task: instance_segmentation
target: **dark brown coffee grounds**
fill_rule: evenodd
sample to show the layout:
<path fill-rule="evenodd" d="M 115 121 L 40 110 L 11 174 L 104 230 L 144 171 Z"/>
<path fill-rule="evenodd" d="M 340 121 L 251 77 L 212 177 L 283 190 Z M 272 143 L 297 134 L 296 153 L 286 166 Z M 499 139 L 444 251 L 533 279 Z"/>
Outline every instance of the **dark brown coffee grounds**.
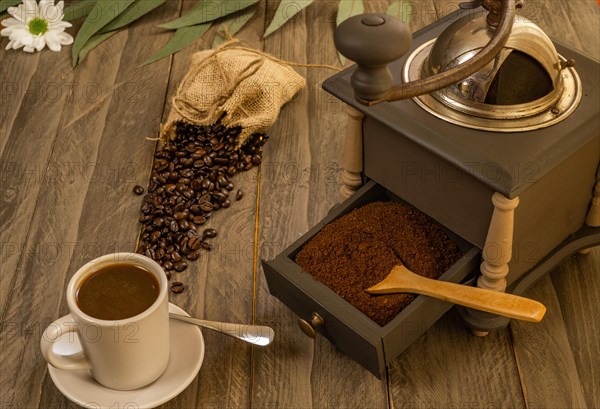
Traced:
<path fill-rule="evenodd" d="M 385 278 L 394 266 L 402 263 L 413 272 L 429 278 L 437 278 L 459 259 L 463 255 L 458 247 L 431 218 L 409 205 L 393 202 L 374 202 L 357 209 L 327 225 L 304 246 L 295 258 L 296 263 L 317 280 L 326 285 L 351 304 L 378 324 L 383 326 L 393 319 L 401 310 L 414 300 L 415 296 L 410 294 L 398 294 L 379 296 L 368 295 L 364 290 Z"/>

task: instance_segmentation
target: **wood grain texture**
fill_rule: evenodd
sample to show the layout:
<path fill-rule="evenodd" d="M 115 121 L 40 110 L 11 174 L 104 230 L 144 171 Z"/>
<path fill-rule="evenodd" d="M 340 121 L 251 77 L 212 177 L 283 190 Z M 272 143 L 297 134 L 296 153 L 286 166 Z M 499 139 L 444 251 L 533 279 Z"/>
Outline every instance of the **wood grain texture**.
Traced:
<path fill-rule="evenodd" d="M 163 101 L 169 62 L 165 61 L 148 70 L 139 70 L 137 66 L 141 56 L 132 45 L 140 42 L 148 35 L 156 32 L 154 20 L 150 19 L 135 28 L 118 34 L 108 43 L 100 47 L 76 70 L 71 70 L 68 53 L 41 53 L 39 58 L 58 58 L 49 71 L 43 74 L 47 79 L 65 76 L 77 85 L 64 98 L 65 104 L 45 107 L 25 99 L 20 109 L 24 112 L 41 112 L 39 119 L 18 115 L 13 128 L 26 131 L 18 149 L 4 149 L 8 162 L 27 154 L 29 163 L 38 163 L 38 179 L 33 186 L 20 185 L 16 187 L 23 192 L 39 190 L 33 210 L 29 215 L 19 211 L 10 219 L 10 225 L 29 232 L 23 239 L 23 247 L 7 299 L 3 299 L 1 370 L 2 406 L 19 408 L 71 406 L 47 377 L 46 365 L 39 351 L 39 340 L 45 327 L 57 318 L 67 313 L 64 290 L 71 275 L 85 262 L 98 255 L 121 250 L 133 250 L 138 229 L 137 222 L 140 200 L 130 191 L 135 184 L 147 180 L 149 159 L 154 145 L 146 143 L 143 138 L 157 131 L 162 102 L 152 107 L 144 103 L 149 100 Z M 45 125 L 54 130 L 48 139 L 55 138 L 51 148 L 44 148 L 41 152 L 35 149 L 46 142 L 47 133 L 33 127 Z M 19 196 L 12 205 L 20 209 L 23 205 Z M 13 272 L 5 270 L 3 262 L 3 276 Z M 13 132 L 12 137 L 18 137 L 20 132 Z"/>
<path fill-rule="evenodd" d="M 49 163 L 53 147 L 58 135 L 62 111 L 71 93 L 70 89 L 74 77 L 70 69 L 69 61 L 53 53 L 47 53 L 31 56 L 29 60 L 21 52 L 14 61 L 6 56 L 7 51 L 2 51 L 3 57 L 0 63 L 2 98 L 8 98 L 1 104 L 0 115 L 0 164 L 1 168 L 0 191 L 0 260 L 2 264 L 2 273 L 0 277 L 0 310 L 4 318 L 7 300 L 18 272 L 17 267 L 24 254 L 33 251 L 24 247 L 27 237 L 29 222 L 35 209 L 41 188 L 46 184 L 52 184 L 56 178 L 61 177 L 64 170 L 63 163 Z M 51 86 L 47 78 L 54 78 L 54 84 L 57 88 L 56 94 L 50 95 Z M 0 42 L 0 47 L 5 46 L 6 39 Z M 60 80 L 61 75 L 65 75 L 65 81 Z"/>
<path fill-rule="evenodd" d="M 188 263 L 189 267 L 185 272 L 175 275 L 173 279 L 181 280 L 187 287 L 183 293 L 171 296 L 171 301 L 183 308 L 193 316 L 216 321 L 250 323 L 252 319 L 253 256 L 256 199 L 257 168 L 250 171 L 238 173 L 231 179 L 235 186 L 234 194 L 240 188 L 244 193 L 243 199 L 238 202 L 231 198 L 231 208 L 216 211 L 203 228 L 214 227 L 218 232 L 218 236 L 210 241 L 213 248 L 210 252 L 203 252 L 199 261 Z M 184 392 L 163 406 L 170 408 L 243 408 L 249 406 L 249 396 L 251 372 L 251 345 L 208 330 L 203 330 L 206 352 L 200 374 Z M 174 56 L 163 118 L 165 122 L 171 108 L 170 101 L 178 86 L 190 67 L 190 59 L 194 53 L 210 48 L 215 30 L 213 26 L 210 32 L 201 39 Z M 264 24 L 264 6 L 260 6 L 256 14 L 235 37 L 258 49 L 263 48 L 258 35 Z M 183 7 L 183 13 L 193 6 L 195 2 L 185 1 Z"/>
<path fill-rule="evenodd" d="M 390 393 L 395 408 L 515 408 L 524 407 L 524 403 L 508 331 L 504 330 L 492 333 L 484 338 L 474 337 L 464 325 L 454 309 L 436 323 L 397 359 L 388 368 Z"/>
<path fill-rule="evenodd" d="M 590 306 L 600 306 L 598 295 L 599 269 L 598 248 L 587 256 L 570 256 L 549 276 L 545 277 L 525 294 L 547 305 L 548 311 L 542 323 L 534 325 L 514 321 L 511 325 L 515 355 L 519 369 L 524 395 L 528 408 L 595 408 L 600 406 L 598 380 L 600 376 L 600 343 L 597 336 L 589 335 L 600 333 L 598 309 Z M 549 36 L 589 55 L 596 60 L 600 59 L 600 38 L 598 34 L 600 9 L 595 1 L 577 1 L 565 2 L 527 2 L 522 13 L 541 27 Z"/>
<path fill-rule="evenodd" d="M 524 398 L 529 408 L 586 408 L 581 381 L 568 337 L 560 303 L 550 277 L 546 276 L 526 292 L 524 296 L 540 301 L 547 307 L 547 313 L 543 321 L 538 324 L 534 324 L 515 321 L 511 322 L 510 331 L 512 335 L 514 352 L 522 381 Z"/>
<path fill-rule="evenodd" d="M 321 82 L 334 73 L 324 69 L 296 68 L 307 80 L 307 87 L 285 107 L 270 134 L 261 168 L 236 175 L 234 182 L 246 195 L 229 209 L 215 213 L 209 225 L 220 230 L 213 249 L 178 276 L 189 287 L 171 300 L 193 315 L 210 319 L 271 325 L 276 331 L 275 343 L 266 348 L 253 347 L 205 330 L 206 356 L 199 375 L 185 391 L 163 408 L 429 408 L 600 408 L 600 341 L 599 337 L 600 248 L 587 255 L 568 258 L 551 274 L 531 289 L 529 295 L 547 304 L 549 314 L 541 324 L 513 323 L 511 328 L 480 339 L 472 337 L 455 312 L 448 313 L 388 367 L 387 377 L 381 381 L 339 351 L 326 338 L 308 339 L 298 330 L 295 314 L 269 294 L 261 268 L 253 278 L 256 195 L 260 176 L 259 258 L 271 259 L 321 219 L 338 200 L 339 170 L 346 117 L 341 103 L 321 89 Z M 134 184 L 146 185 L 156 143 L 143 138 L 155 136 L 170 110 L 168 101 L 189 67 L 189 56 L 213 43 L 211 34 L 175 56 L 139 69 L 137 65 L 167 42 L 169 34 L 155 26 L 194 6 L 195 0 L 170 1 L 99 47 L 75 70 L 70 67 L 69 52 L 30 54 L 3 50 L 8 39 L 0 38 L 0 257 L 0 409 L 45 408 L 76 408 L 54 387 L 37 346 L 45 326 L 67 312 L 63 291 L 72 274 L 86 261 L 98 255 L 121 250 L 132 250 L 139 232 L 138 217 L 140 198 L 130 192 Z M 333 42 L 337 2 L 315 2 L 266 40 L 261 38 L 280 1 L 267 0 L 258 3 L 259 12 L 237 36 L 250 46 L 294 62 L 339 65 Z M 540 25 L 550 36 L 598 58 L 600 10 L 595 0 L 554 1 L 529 0 L 522 13 Z M 403 5 L 412 32 L 455 10 L 458 2 L 446 0 L 405 1 Z M 385 11 L 390 1 L 365 1 L 365 11 Z"/>
<path fill-rule="evenodd" d="M 298 72 L 306 78 L 307 86 L 283 110 L 276 124 L 271 131 L 261 175 L 260 243 L 270 243 L 268 247 L 261 246 L 260 258 L 273 258 L 279 252 L 324 216 L 330 207 L 337 202 L 339 156 L 345 123 L 345 115 L 339 102 L 324 93 L 320 87 L 321 81 L 334 72 L 313 68 L 297 68 Z M 254 349 L 252 404 L 255 408 L 305 408 L 388 407 L 385 382 L 378 380 L 352 360 L 341 354 L 327 341 L 319 337 L 313 341 L 300 332 L 296 323 L 297 317 L 276 299 L 270 296 L 261 270 L 257 284 L 256 318 L 258 322 L 270 322 L 275 327 L 276 341 L 269 349 Z M 276 34 L 265 39 L 265 50 L 277 57 L 299 63 L 338 64 L 331 33 L 335 23 L 334 8 L 324 2 L 306 10 L 294 17 L 292 24 L 286 25 Z"/>
<path fill-rule="evenodd" d="M 585 400 L 588 408 L 600 408 L 600 353 L 600 311 L 598 307 L 600 303 L 600 248 L 596 247 L 587 255 L 575 255 L 565 260 L 551 275 L 552 279 L 561 308 L 567 334 L 581 383 L 583 388 Z"/>

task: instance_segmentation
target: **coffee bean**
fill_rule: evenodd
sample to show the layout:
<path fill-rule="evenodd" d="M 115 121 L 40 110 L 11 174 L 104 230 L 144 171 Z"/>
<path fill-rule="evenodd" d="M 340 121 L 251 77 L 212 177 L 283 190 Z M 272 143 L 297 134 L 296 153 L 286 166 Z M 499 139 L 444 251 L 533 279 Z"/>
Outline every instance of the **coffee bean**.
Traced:
<path fill-rule="evenodd" d="M 241 190 L 237 190 L 236 195 L 236 201 L 238 201 L 242 199 L 243 197 L 243 191 Z"/>
<path fill-rule="evenodd" d="M 150 222 L 153 218 L 153 216 L 151 215 L 144 215 L 139 218 L 139 222 L 145 224 Z"/>
<path fill-rule="evenodd" d="M 173 293 L 179 293 L 183 292 L 185 287 L 184 286 L 182 282 L 174 282 L 171 284 L 171 288 L 170 288 Z"/>
<path fill-rule="evenodd" d="M 198 250 L 201 246 L 200 239 L 197 237 L 191 237 L 188 242 L 188 246 L 193 250 Z"/>
<path fill-rule="evenodd" d="M 169 270 L 165 270 L 165 273 L 167 280 L 170 280 L 172 276 L 172 272 Z"/>
<path fill-rule="evenodd" d="M 230 192 L 234 190 L 234 184 L 228 179 L 239 171 L 249 169 L 262 161 L 262 146 L 267 137 L 252 134 L 241 149 L 236 148 L 241 127 L 227 128 L 219 122 L 211 125 L 199 126 L 182 123 L 176 124 L 174 137 L 155 153 L 147 194 L 143 196 L 140 221 L 144 226 L 141 233 L 138 252 L 145 254 L 159 262 L 169 277 L 172 271 L 184 271 L 187 266 L 181 259 L 195 260 L 200 257 L 200 251 L 212 249 L 204 239 L 216 236 L 216 229 L 206 229 L 209 233 L 199 235 L 195 227 L 205 224 L 212 215 L 213 211 L 230 206 Z M 235 196 L 238 201 L 244 195 L 239 190 Z"/>
<path fill-rule="evenodd" d="M 195 223 L 197 225 L 201 225 L 205 223 L 207 221 L 205 217 L 201 216 L 194 216 L 193 219 L 193 223 Z"/>
<path fill-rule="evenodd" d="M 202 210 L 199 205 L 195 204 L 189 207 L 189 211 L 193 214 L 197 214 L 195 215 L 202 213 Z"/>
<path fill-rule="evenodd" d="M 229 183 L 226 177 L 222 176 L 219 176 L 217 180 L 220 186 L 224 187 Z"/>
<path fill-rule="evenodd" d="M 204 230 L 202 235 L 203 235 L 204 238 L 213 238 L 217 236 L 217 230 L 213 228 L 208 228 Z"/>
<path fill-rule="evenodd" d="M 144 193 L 144 189 L 143 187 L 139 185 L 135 185 L 133 189 L 134 194 L 138 195 L 142 195 Z"/>
<path fill-rule="evenodd" d="M 213 204 L 209 201 L 205 201 L 199 204 L 202 211 L 207 212 L 209 212 L 213 210 Z"/>
<path fill-rule="evenodd" d="M 191 251 L 186 257 L 187 259 L 192 261 L 197 260 L 200 256 L 200 252 L 198 251 Z"/>

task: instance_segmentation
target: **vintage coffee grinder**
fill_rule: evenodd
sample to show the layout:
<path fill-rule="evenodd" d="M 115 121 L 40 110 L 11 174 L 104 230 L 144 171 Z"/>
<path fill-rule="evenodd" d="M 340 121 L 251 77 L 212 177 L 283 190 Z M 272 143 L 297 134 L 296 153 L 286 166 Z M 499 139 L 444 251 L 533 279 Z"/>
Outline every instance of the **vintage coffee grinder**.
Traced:
<path fill-rule="evenodd" d="M 320 331 L 342 350 L 376 374 L 450 307 L 414 302 L 381 331 L 331 299 L 337 296 L 310 282 L 310 276 L 293 263 L 293 254 L 327 222 L 365 202 L 392 196 L 406 202 L 432 217 L 460 241 L 464 241 L 467 260 L 442 279 L 518 295 L 568 255 L 600 244 L 600 68 L 597 62 L 549 39 L 537 25 L 516 13 L 521 0 L 484 0 L 461 4 L 461 9 L 414 34 L 413 39 L 405 25 L 384 14 L 366 14 L 350 18 L 339 26 L 334 36 L 337 49 L 357 64 L 324 81 L 323 88 L 347 104 L 348 121 L 342 172 L 342 197 L 349 198 L 275 260 L 264 264 L 270 291 L 300 315 L 302 327 L 309 335 Z M 508 318 L 462 308 L 461 315 L 477 336 L 507 326 Z M 364 358 L 370 347 L 375 351 L 372 358 Z M 419 329 L 408 334 L 407 323 Z"/>

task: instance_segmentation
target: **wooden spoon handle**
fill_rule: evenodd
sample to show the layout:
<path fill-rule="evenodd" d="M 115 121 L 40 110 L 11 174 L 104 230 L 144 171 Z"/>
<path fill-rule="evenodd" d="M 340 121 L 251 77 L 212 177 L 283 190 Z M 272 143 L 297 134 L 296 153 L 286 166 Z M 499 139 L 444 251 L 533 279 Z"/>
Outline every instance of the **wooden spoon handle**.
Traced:
<path fill-rule="evenodd" d="M 516 319 L 532 322 L 540 322 L 546 311 L 546 307 L 539 302 L 516 295 L 447 282 L 428 279 L 421 277 L 421 280 L 414 280 L 412 289 L 405 289 L 405 291 L 418 293 L 447 301 L 467 307 Z"/>

